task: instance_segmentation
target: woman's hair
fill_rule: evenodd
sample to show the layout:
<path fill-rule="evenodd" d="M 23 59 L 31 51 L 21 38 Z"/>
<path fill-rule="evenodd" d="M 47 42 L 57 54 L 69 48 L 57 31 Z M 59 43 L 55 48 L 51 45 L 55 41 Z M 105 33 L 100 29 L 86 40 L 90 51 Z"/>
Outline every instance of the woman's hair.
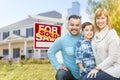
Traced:
<path fill-rule="evenodd" d="M 107 22 L 108 28 L 109 30 L 113 28 L 111 24 L 110 19 L 108 12 L 105 8 L 98 8 L 95 13 L 94 20 L 94 26 L 96 31 L 99 31 L 99 29 L 96 23 L 96 18 L 101 16 L 103 13 L 107 18 Z"/>
<path fill-rule="evenodd" d="M 83 23 L 81 29 L 82 27 L 82 32 L 86 26 L 90 25 L 94 26 L 93 25 L 93 24 L 89 22 L 85 22 Z M 94 28 L 95 27 L 93 27 L 93 28 Z"/>

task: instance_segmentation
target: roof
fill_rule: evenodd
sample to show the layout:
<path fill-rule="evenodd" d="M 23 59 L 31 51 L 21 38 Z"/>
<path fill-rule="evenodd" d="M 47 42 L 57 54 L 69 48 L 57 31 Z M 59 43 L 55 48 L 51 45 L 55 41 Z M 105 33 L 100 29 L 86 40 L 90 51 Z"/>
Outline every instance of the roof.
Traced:
<path fill-rule="evenodd" d="M 5 31 L 6 30 L 7 31 L 13 29 L 17 29 L 27 27 L 33 26 L 34 23 L 39 21 L 36 19 L 31 18 L 27 18 L 25 19 L 24 19 L 15 23 L 5 26 L 1 28 L 0 27 L 0 31 Z M 50 12 L 46 12 L 37 14 L 38 16 L 42 16 L 54 18 L 62 18 L 62 14 L 56 11 L 48 11 Z"/>
<path fill-rule="evenodd" d="M 37 15 L 48 17 L 55 18 L 62 18 L 62 14 L 56 11 L 50 11 L 49 12 L 41 13 Z"/>

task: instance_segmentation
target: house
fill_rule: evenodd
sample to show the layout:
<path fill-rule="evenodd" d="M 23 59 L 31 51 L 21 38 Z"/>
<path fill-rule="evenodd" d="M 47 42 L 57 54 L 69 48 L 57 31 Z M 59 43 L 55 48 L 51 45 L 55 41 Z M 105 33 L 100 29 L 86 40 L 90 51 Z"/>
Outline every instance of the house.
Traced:
<path fill-rule="evenodd" d="M 65 19 L 62 14 L 56 11 L 51 11 L 49 12 L 41 13 L 35 16 L 37 16 L 37 17 L 41 16 L 40 20 L 39 18 L 35 18 L 30 16 L 27 16 L 29 17 L 25 19 L 9 25 L 4 27 L 0 28 L 0 56 L 4 59 L 9 59 L 7 60 L 14 59 L 21 59 L 21 56 L 24 55 L 26 59 L 35 58 L 46 59 L 47 57 L 48 59 L 47 54 L 48 49 L 38 49 L 34 48 L 34 24 L 37 22 L 38 23 L 51 24 L 56 25 L 60 25 L 62 28 L 62 33 L 63 35 L 65 31 L 63 31 L 65 27 L 62 22 L 59 22 L 59 20 Z M 53 20 L 48 20 L 51 19 Z"/>

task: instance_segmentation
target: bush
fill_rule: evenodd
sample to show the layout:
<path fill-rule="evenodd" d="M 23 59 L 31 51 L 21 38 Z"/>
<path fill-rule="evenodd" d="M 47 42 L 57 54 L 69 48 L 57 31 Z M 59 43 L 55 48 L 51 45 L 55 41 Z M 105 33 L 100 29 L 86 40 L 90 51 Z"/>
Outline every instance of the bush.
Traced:
<path fill-rule="evenodd" d="M 47 59 L 43 60 L 39 59 L 31 59 L 27 60 L 20 60 L 20 64 L 49 64 L 51 62 Z"/>
<path fill-rule="evenodd" d="M 25 55 L 21 55 L 21 60 L 25 60 Z"/>
<path fill-rule="evenodd" d="M 3 57 L 4 56 L 0 56 L 0 61 Z"/>

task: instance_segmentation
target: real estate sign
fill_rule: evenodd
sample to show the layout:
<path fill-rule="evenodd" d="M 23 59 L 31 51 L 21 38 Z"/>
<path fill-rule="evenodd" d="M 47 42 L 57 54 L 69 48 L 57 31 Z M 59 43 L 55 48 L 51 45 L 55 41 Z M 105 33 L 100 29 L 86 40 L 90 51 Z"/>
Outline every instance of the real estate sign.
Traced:
<path fill-rule="evenodd" d="M 34 47 L 37 48 L 41 48 L 39 49 L 44 48 L 49 48 L 52 43 L 59 37 L 61 36 L 61 26 L 58 26 L 46 24 L 35 23 L 34 30 Z"/>

